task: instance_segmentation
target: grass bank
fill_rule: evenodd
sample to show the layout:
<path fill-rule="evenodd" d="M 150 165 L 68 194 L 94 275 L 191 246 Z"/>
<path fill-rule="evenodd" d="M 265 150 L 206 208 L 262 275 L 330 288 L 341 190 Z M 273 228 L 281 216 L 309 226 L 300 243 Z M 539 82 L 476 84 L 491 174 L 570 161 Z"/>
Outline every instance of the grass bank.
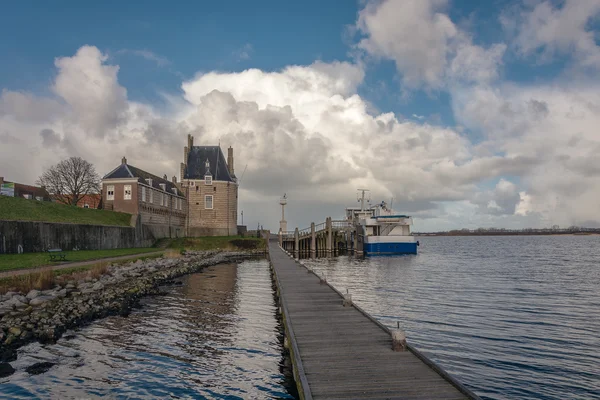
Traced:
<path fill-rule="evenodd" d="M 29 221 L 54 222 L 57 223 L 73 223 L 91 225 L 99 225 L 130 226 L 131 215 L 129 214 L 104 210 L 88 209 L 49 202 L 45 202 L 5 196 L 0 196 L 0 220 Z"/>
<path fill-rule="evenodd" d="M 88 265 L 62 269 L 54 271 L 49 267 L 41 271 L 32 273 L 0 278 L 0 294 L 4 294 L 8 291 L 19 291 L 25 294 L 33 289 L 40 290 L 45 290 L 53 288 L 57 284 L 64 285 L 69 281 L 76 281 L 88 278 L 97 278 L 108 272 L 108 265 L 120 265 L 137 260 L 143 260 L 161 257 L 161 255 L 151 255 L 149 256 L 133 256 L 129 258 L 111 262 L 99 260 L 98 262 Z M 173 256 L 178 258 L 178 255 Z"/>
<path fill-rule="evenodd" d="M 52 264 L 49 260 L 48 253 L 41 253 L 5 254 L 0 255 L 0 271 L 14 270 L 44 266 Z M 66 262 L 85 261 L 112 257 L 116 257 L 142 253 L 154 252 L 161 249 L 151 248 L 130 248 L 126 249 L 94 250 L 66 251 Z"/>
<path fill-rule="evenodd" d="M 225 250 L 229 251 L 246 250 L 264 250 L 266 247 L 266 241 L 261 238 L 253 238 L 237 236 L 213 236 L 209 237 L 187 238 L 180 238 L 172 240 L 167 247 L 173 249 L 182 249 L 199 251 L 212 250 Z"/>

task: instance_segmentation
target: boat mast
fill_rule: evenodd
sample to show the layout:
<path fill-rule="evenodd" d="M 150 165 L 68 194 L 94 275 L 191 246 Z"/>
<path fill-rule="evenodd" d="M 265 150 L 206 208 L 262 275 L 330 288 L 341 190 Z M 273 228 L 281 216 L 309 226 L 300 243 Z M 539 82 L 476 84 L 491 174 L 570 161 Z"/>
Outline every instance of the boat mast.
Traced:
<path fill-rule="evenodd" d="M 361 197 L 359 201 L 361 202 L 361 211 L 364 211 L 365 209 L 365 193 L 369 191 L 368 189 L 359 189 L 357 190 L 361 192 Z"/>

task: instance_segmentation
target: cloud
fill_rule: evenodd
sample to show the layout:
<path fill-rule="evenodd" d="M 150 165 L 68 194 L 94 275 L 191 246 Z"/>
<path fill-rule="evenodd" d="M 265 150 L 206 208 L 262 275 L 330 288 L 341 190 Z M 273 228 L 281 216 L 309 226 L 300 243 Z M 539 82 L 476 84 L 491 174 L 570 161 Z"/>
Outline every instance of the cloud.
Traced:
<path fill-rule="evenodd" d="M 232 52 L 232 56 L 236 59 L 237 62 L 249 60 L 254 50 L 252 44 L 248 43 L 245 44 L 245 45 L 240 48 L 235 50 Z"/>
<path fill-rule="evenodd" d="M 125 113 L 128 107 L 126 89 L 119 85 L 117 79 L 119 67 L 104 64 L 108 57 L 92 46 L 82 46 L 73 57 L 63 57 L 55 59 L 55 65 L 58 70 L 58 74 L 52 87 L 53 91 L 68 104 L 70 117 L 69 122 L 81 127 L 87 134 L 101 137 L 112 133 L 125 119 Z"/>
<path fill-rule="evenodd" d="M 565 226 L 591 220 L 600 212 L 597 199 L 600 194 L 600 172 L 595 161 L 600 147 L 596 129 L 600 122 L 600 91 L 597 84 L 569 87 L 557 85 L 527 86 L 496 83 L 492 85 L 485 76 L 467 85 L 448 86 L 457 123 L 480 134 L 481 141 L 475 143 L 461 130 L 423 122 L 418 115 L 408 120 L 392 113 L 376 112 L 358 93 L 365 76 L 364 63 L 337 62 L 290 66 L 277 71 L 250 69 L 234 73 L 204 72 L 181 84 L 182 94 L 169 97 L 174 105 L 163 110 L 127 98 L 127 91 L 118 81 L 119 66 L 110 64 L 107 56 L 93 46 L 83 46 L 71 57 L 56 58 L 56 76 L 51 86 L 53 95 L 46 97 L 24 92 L 2 91 L 0 103 L 0 168 L 9 179 L 31 183 L 49 166 L 68 156 L 80 156 L 95 164 L 100 174 L 112 170 L 125 155 L 131 164 L 159 175 L 178 175 L 187 133 L 195 136 L 195 144 L 234 146 L 238 177 L 245 171 L 240 190 L 240 209 L 245 209 L 245 222 L 252 225 L 259 222 L 275 230 L 279 216 L 273 210 L 282 192 L 290 194 L 290 226 L 307 224 L 329 215 L 341 216 L 343 207 L 353 205 L 355 189 L 366 186 L 372 190 L 374 202 L 393 197 L 397 210 L 416 213 L 421 218 L 418 226 L 459 227 L 466 224 L 463 212 L 474 213 L 467 224 L 511 225 L 548 221 L 549 216 L 560 215 L 555 222 Z M 492 190 L 488 187 L 490 181 L 498 182 Z"/>
<path fill-rule="evenodd" d="M 492 81 L 498 77 L 498 69 L 501 65 L 506 46 L 501 43 L 493 45 L 488 49 L 473 44 L 470 35 L 458 28 L 445 12 L 448 5 L 448 0 L 384 0 L 382 1 L 368 1 L 364 9 L 360 10 L 356 28 L 363 36 L 356 46 L 368 55 L 376 58 L 393 60 L 402 78 L 403 87 L 410 90 L 423 87 L 429 90 L 439 90 L 447 88 L 448 80 L 468 83 Z"/>
<path fill-rule="evenodd" d="M 170 60 L 165 57 L 159 55 L 149 50 L 143 49 L 122 49 L 118 51 L 117 50 L 116 54 L 131 54 L 136 56 L 141 57 L 149 61 L 155 62 L 158 67 L 164 67 L 168 66 L 172 64 Z"/>
<path fill-rule="evenodd" d="M 600 0 L 567 0 L 559 3 L 548 1 L 535 2 L 511 8 L 502 15 L 501 20 L 504 28 L 513 39 L 513 45 L 520 55 L 527 57 L 534 57 L 537 62 L 551 62 L 558 56 L 573 55 L 579 67 L 600 67 L 600 47 L 597 43 L 597 38 L 589 23 L 600 14 Z"/>

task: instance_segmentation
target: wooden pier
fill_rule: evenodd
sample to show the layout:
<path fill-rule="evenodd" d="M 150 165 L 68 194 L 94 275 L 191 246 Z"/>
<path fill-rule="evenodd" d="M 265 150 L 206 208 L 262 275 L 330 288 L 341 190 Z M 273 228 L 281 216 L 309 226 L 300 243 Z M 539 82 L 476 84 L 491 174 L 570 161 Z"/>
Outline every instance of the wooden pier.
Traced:
<path fill-rule="evenodd" d="M 344 296 L 326 282 L 293 259 L 274 240 L 269 242 L 269 253 L 274 279 L 276 283 L 286 332 L 286 341 L 290 350 L 294 371 L 294 376 L 302 399 L 479 399 L 476 395 L 446 373 L 442 369 L 409 345 L 402 351 L 393 351 L 391 331 L 355 305 L 344 306 Z"/>
<path fill-rule="evenodd" d="M 292 254 L 296 257 L 310 257 L 338 255 L 340 251 L 354 251 L 362 253 L 362 248 L 356 250 L 356 228 L 351 221 L 345 220 L 334 220 L 329 216 L 324 222 L 319 224 L 311 223 L 310 227 L 303 229 L 296 228 L 295 231 L 290 231 L 284 232 L 280 230 L 278 234 L 279 245 L 284 249 Z"/>

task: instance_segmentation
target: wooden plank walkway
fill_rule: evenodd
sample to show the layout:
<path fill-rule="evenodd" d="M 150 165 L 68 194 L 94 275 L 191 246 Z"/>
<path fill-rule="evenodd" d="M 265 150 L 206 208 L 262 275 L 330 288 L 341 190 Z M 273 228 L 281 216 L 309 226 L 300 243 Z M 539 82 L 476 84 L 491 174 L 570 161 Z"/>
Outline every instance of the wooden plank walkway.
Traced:
<path fill-rule="evenodd" d="M 271 241 L 269 245 L 270 258 L 279 293 L 296 379 L 301 397 L 311 399 L 442 399 L 449 400 L 479 398 L 410 346 L 411 351 L 395 352 L 391 349 L 391 336 L 389 330 L 356 307 L 343 307 L 341 294 L 327 284 L 320 284 L 319 277 L 291 258 L 279 247 L 277 242 Z"/>

